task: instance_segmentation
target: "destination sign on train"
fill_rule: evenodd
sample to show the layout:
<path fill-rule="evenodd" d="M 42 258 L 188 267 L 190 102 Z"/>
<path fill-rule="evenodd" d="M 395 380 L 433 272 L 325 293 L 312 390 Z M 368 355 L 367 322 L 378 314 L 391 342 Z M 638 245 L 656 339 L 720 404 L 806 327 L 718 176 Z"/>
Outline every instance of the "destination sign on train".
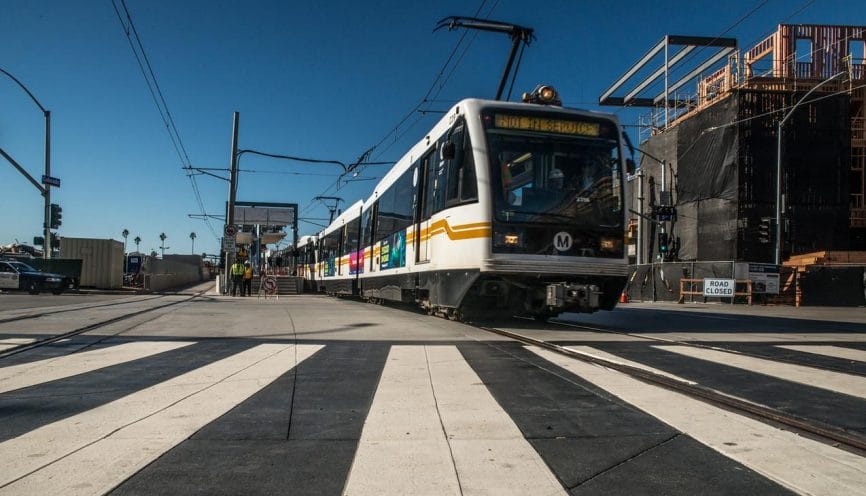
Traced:
<path fill-rule="evenodd" d="M 600 134 L 600 127 L 599 123 L 528 116 L 501 114 L 495 114 L 495 124 L 496 128 L 527 130 L 541 132 L 598 137 Z"/>

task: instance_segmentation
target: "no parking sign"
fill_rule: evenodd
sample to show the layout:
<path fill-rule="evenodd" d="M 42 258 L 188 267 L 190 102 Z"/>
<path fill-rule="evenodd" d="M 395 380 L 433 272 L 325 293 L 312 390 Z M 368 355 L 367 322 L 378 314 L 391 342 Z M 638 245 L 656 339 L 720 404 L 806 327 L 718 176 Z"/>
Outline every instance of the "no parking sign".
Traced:
<path fill-rule="evenodd" d="M 277 288 L 277 282 L 275 276 L 266 276 L 262 278 L 262 288 L 266 295 L 272 295 L 276 294 Z"/>

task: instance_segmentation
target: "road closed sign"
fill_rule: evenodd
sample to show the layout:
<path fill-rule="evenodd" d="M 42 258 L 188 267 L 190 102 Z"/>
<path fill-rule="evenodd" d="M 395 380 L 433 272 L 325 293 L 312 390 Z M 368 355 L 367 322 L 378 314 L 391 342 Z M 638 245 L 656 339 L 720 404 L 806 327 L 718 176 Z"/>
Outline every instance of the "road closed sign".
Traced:
<path fill-rule="evenodd" d="M 735 292 L 735 279 L 715 279 L 705 278 L 703 286 L 703 295 L 706 297 L 733 297 Z"/>

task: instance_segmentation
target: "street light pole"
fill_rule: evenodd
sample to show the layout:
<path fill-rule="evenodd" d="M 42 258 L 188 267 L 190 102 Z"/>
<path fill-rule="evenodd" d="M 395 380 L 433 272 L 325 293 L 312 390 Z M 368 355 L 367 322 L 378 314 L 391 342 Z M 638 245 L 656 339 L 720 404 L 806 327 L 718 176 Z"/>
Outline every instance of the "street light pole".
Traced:
<path fill-rule="evenodd" d="M 0 67 L 0 73 L 4 74 L 14 81 L 21 88 L 22 88 L 31 99 L 43 113 L 45 121 L 45 142 L 44 175 L 49 178 L 51 173 L 50 164 L 50 111 L 46 109 L 42 105 L 24 84 L 11 74 Z M 51 234 L 50 217 L 51 213 L 50 208 L 51 203 L 50 184 L 43 184 L 41 187 L 37 185 L 44 198 L 44 224 L 43 228 L 44 246 L 43 258 L 47 259 L 51 259 Z"/>
<path fill-rule="evenodd" d="M 127 240 L 129 233 L 128 229 L 124 229 L 121 234 L 124 239 L 124 274 L 126 274 L 127 270 Z"/>
<path fill-rule="evenodd" d="M 782 214 L 782 167 L 781 163 L 782 143 L 782 130 L 784 124 L 797 108 L 810 94 L 825 84 L 841 76 L 847 74 L 847 72 L 839 72 L 810 89 L 796 104 L 792 106 L 779 123 L 777 129 L 777 149 L 776 182 L 775 217 L 776 222 L 775 231 L 775 242 L 774 265 L 781 265 L 782 249 L 782 227 L 783 221 Z"/>
<path fill-rule="evenodd" d="M 159 237 L 161 241 L 161 258 L 164 259 L 164 253 L 165 249 L 164 242 L 167 237 L 164 233 L 160 233 Z"/>

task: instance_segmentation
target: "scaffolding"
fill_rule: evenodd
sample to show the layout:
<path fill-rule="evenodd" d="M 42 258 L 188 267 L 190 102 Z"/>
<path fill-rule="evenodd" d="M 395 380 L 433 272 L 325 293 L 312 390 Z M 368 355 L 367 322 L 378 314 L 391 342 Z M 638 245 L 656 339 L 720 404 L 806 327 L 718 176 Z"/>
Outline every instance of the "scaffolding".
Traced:
<path fill-rule="evenodd" d="M 731 39 L 690 37 L 668 35 L 600 97 L 600 104 L 650 107 L 650 112 L 638 118 L 640 142 L 671 130 L 704 111 L 736 95 L 747 93 L 765 94 L 769 107 L 758 105 L 764 113 L 781 112 L 794 95 L 815 89 L 816 99 L 826 95 L 847 93 L 850 119 L 846 126 L 850 131 L 849 227 L 860 231 L 858 244 L 866 244 L 866 109 L 866 26 L 800 25 L 780 24 L 774 32 L 743 53 L 736 49 L 736 41 Z M 718 51 L 688 75 L 696 84 L 692 93 L 683 93 L 685 77 L 672 86 L 667 85 L 668 70 L 690 59 L 683 56 L 696 47 Z M 651 55 L 660 53 L 664 50 L 664 66 L 621 98 L 613 94 L 623 88 L 629 79 L 650 63 Z M 665 92 L 659 95 L 650 92 L 653 78 L 658 79 L 663 72 L 665 79 Z M 848 77 L 827 81 L 841 72 L 847 72 Z"/>

